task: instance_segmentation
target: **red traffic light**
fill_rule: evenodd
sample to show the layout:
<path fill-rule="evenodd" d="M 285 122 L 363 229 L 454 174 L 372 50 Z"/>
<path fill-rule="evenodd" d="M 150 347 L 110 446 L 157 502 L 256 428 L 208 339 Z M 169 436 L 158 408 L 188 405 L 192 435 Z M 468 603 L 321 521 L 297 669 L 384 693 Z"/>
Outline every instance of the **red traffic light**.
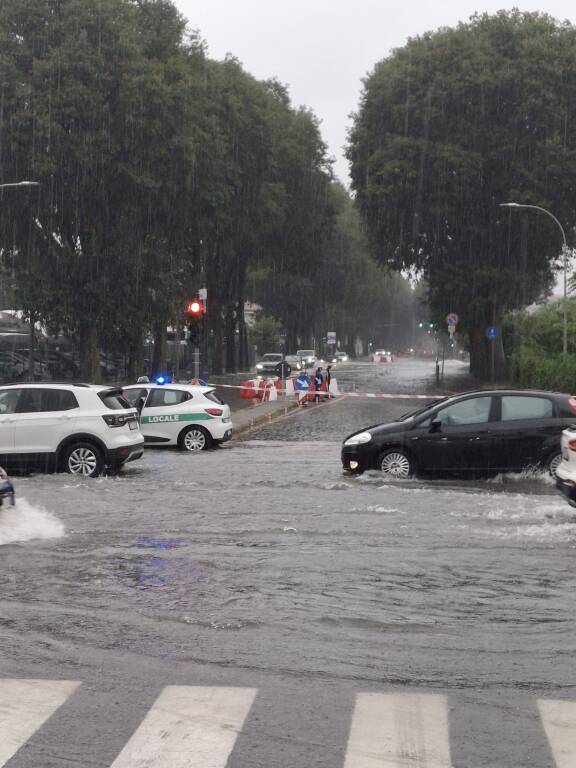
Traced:
<path fill-rule="evenodd" d="M 205 303 L 201 300 L 195 299 L 187 302 L 185 311 L 188 316 L 197 318 L 202 317 L 205 313 Z"/>

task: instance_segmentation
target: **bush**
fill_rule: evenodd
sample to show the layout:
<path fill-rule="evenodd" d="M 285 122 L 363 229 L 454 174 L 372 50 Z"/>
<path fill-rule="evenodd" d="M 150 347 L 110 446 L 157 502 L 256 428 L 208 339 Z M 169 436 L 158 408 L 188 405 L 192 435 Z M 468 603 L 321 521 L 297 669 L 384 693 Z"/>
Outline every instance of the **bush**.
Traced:
<path fill-rule="evenodd" d="M 511 355 L 509 368 L 511 381 L 516 385 L 523 388 L 541 389 L 571 393 L 576 392 L 576 354 L 569 354 L 565 360 L 561 354 L 552 355 L 533 348 L 526 347 L 515 352 Z"/>

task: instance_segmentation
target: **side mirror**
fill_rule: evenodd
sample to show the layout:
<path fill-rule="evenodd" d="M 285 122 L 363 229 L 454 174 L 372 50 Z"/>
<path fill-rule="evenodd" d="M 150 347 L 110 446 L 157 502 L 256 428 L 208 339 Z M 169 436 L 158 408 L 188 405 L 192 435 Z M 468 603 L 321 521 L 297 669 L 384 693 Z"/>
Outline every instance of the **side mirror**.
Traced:
<path fill-rule="evenodd" d="M 442 424 L 441 420 L 437 419 L 436 419 L 431 422 L 430 429 L 430 433 L 437 433 L 441 431 Z"/>

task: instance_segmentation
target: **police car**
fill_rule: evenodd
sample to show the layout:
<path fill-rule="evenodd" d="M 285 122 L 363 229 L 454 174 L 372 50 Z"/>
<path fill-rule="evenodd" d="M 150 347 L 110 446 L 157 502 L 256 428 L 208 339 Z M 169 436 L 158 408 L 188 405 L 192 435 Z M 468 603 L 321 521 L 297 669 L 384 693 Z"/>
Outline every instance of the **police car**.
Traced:
<path fill-rule="evenodd" d="M 140 428 L 147 445 L 176 445 L 182 450 L 193 452 L 210 449 L 213 445 L 229 440 L 232 436 L 232 423 L 230 409 L 216 394 L 213 387 L 184 384 L 141 383 L 123 388 L 123 394 L 130 404 L 140 410 Z"/>

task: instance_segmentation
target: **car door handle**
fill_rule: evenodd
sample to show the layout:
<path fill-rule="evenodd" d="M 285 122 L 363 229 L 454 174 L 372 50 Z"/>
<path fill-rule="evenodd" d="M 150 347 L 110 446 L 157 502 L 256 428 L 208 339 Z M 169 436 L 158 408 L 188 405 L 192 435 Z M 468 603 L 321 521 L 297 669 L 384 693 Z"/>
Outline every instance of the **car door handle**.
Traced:
<path fill-rule="evenodd" d="M 67 415 L 62 415 L 57 418 L 60 420 L 69 420 L 73 417 L 70 415 L 69 415 L 65 414 Z"/>

